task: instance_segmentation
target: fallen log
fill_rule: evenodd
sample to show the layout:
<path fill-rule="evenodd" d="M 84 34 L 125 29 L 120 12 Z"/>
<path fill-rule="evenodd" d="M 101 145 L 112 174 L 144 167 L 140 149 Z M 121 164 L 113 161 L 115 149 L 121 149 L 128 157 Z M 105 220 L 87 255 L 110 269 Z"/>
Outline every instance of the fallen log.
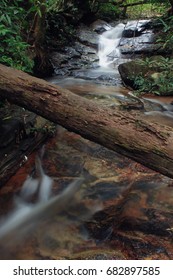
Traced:
<path fill-rule="evenodd" d="M 130 113 L 116 109 L 112 109 L 74 94 L 69 91 L 40 79 L 31 76 L 21 71 L 15 70 L 0 64 L 0 98 L 4 98 L 11 102 L 21 106 L 40 115 L 45 118 L 62 126 L 69 130 L 79 134 L 85 138 L 100 144 L 132 159 L 156 171 L 173 178 L 173 129 L 169 127 L 147 122 L 143 120 L 141 115 L 137 112 Z"/>

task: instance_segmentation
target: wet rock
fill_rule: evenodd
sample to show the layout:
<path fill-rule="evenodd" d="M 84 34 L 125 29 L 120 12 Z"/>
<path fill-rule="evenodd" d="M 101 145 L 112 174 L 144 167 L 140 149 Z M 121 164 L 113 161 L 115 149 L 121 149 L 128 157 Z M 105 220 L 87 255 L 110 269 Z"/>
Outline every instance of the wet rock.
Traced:
<path fill-rule="evenodd" d="M 61 77 L 68 76 L 72 73 L 71 72 L 70 70 L 65 68 L 61 69 L 60 70 L 57 66 L 56 68 L 55 66 L 54 71 L 56 75 Z"/>
<path fill-rule="evenodd" d="M 54 53 L 52 55 L 52 63 L 54 67 L 54 71 L 56 75 L 62 76 L 66 76 L 70 75 L 72 70 L 76 69 L 80 69 L 81 67 L 81 65 L 80 60 L 81 56 L 77 51 L 76 53 L 74 49 L 73 54 L 71 52 L 70 54 Z"/>
<path fill-rule="evenodd" d="M 151 26 L 151 21 L 147 21 L 143 20 L 145 21 L 138 21 L 140 22 L 135 21 L 134 23 L 129 22 L 129 24 L 127 24 L 122 34 L 122 37 L 126 38 L 130 38 L 134 37 L 143 36 L 149 32 L 151 33 L 152 32 L 151 29 L 152 29 Z"/>
<path fill-rule="evenodd" d="M 39 145 L 43 143 L 50 135 L 49 126 L 50 122 L 49 122 L 33 113 L 26 110 L 18 106 L 6 102 L 0 111 L 0 167 L 0 189 L 8 179 L 27 161 L 28 155 L 36 149 L 38 149 Z"/>
<path fill-rule="evenodd" d="M 99 66 L 99 58 L 97 54 L 97 48 L 99 40 L 98 30 L 104 26 L 104 29 L 107 31 L 105 36 L 112 36 L 112 30 L 108 31 L 111 27 L 104 21 L 98 20 L 93 23 L 90 27 L 83 25 L 79 26 L 77 33 L 76 41 L 73 46 L 67 47 L 64 48 L 63 52 L 56 52 L 52 53 L 51 58 L 52 64 L 54 65 L 55 73 L 59 76 L 71 76 L 78 77 L 84 79 L 91 79 L 97 82 L 103 81 L 104 84 L 108 84 L 113 85 L 117 84 L 117 76 L 116 69 L 114 73 L 114 77 L 108 73 L 104 73 L 97 75 L 92 76 L 87 73 L 86 78 L 83 74 L 83 70 L 85 72 L 86 69 L 97 69 Z M 119 44 L 119 50 L 123 56 L 128 55 L 134 55 L 140 53 L 149 53 L 154 51 L 158 47 L 153 43 L 155 39 L 153 33 L 148 31 L 143 34 L 143 30 L 148 27 L 143 26 L 144 22 L 142 20 L 142 23 L 138 23 L 138 27 L 136 27 L 136 22 L 128 24 L 126 27 L 127 30 L 124 30 L 124 36 L 126 31 L 130 33 L 126 37 L 130 37 L 135 31 L 136 35 L 142 34 L 138 37 L 126 38 L 122 37 Z M 120 63 L 118 59 L 110 66 L 113 68 Z M 125 24 L 120 24 L 124 28 Z M 79 69 L 82 69 L 81 73 L 79 73 Z M 118 78 L 120 81 L 120 76 Z"/>
<path fill-rule="evenodd" d="M 122 37 L 129 38 L 136 37 L 141 35 L 141 31 L 140 31 L 136 28 L 132 28 L 128 29 L 125 29 L 122 34 Z"/>
<path fill-rule="evenodd" d="M 140 28 L 141 29 L 144 31 L 147 30 L 152 30 L 154 28 L 153 21 L 151 20 L 145 20 L 141 23 Z"/>
<path fill-rule="evenodd" d="M 65 52 L 67 57 L 68 55 L 68 58 L 80 58 L 81 55 L 80 52 L 78 52 L 75 48 L 71 47 L 65 47 Z"/>
<path fill-rule="evenodd" d="M 92 71 L 88 70 L 81 70 L 73 71 L 73 75 L 75 78 L 87 80 L 91 80 L 97 83 L 105 85 L 116 85 L 120 83 L 119 75 L 118 77 L 117 75 L 116 77 L 115 72 L 102 73 L 104 72 L 97 71 L 97 67 L 96 69 Z"/>
<path fill-rule="evenodd" d="M 79 29 L 77 34 L 77 38 L 79 41 L 80 42 L 85 45 L 88 46 L 95 48 L 97 48 L 98 42 L 98 35 L 97 33 L 93 31 L 89 28 L 85 26 L 81 26 Z"/>
<path fill-rule="evenodd" d="M 26 137 L 26 133 L 24 124 L 21 120 L 12 118 L 11 119 L 1 120 L 0 123 L 0 149 L 6 147 L 11 144 L 14 143 L 19 144 L 21 140 L 25 138 Z"/>
<path fill-rule="evenodd" d="M 71 47 L 65 47 L 63 51 L 59 52 L 53 52 L 51 55 L 51 61 L 54 67 L 55 74 L 59 76 L 67 76 L 71 75 L 73 70 L 77 70 L 78 69 L 92 67 L 92 64 L 98 61 L 97 51 L 93 47 L 87 46 L 79 42 L 75 42 L 75 44 Z"/>
<path fill-rule="evenodd" d="M 115 85 L 117 85 L 119 81 L 119 79 L 117 79 L 114 75 L 108 74 L 103 74 L 99 76 L 98 79 L 99 80 L 104 84 Z"/>
<path fill-rule="evenodd" d="M 96 50 L 94 48 L 90 47 L 87 46 L 77 41 L 76 41 L 74 45 L 75 50 L 81 54 L 85 53 L 86 54 L 92 53 L 96 53 Z"/>
<path fill-rule="evenodd" d="M 110 36 L 112 39 L 112 27 L 106 22 L 101 20 L 97 20 L 90 25 L 90 27 L 84 25 L 80 25 L 77 31 L 76 41 L 73 46 L 65 47 L 63 51 L 59 52 L 52 53 L 51 58 L 55 71 L 58 76 L 69 76 L 73 75 L 85 79 L 96 79 L 96 83 L 102 80 L 108 84 L 108 80 L 112 86 L 116 82 L 109 78 L 107 73 L 103 73 L 104 77 L 100 75 L 96 77 L 88 77 L 88 74 L 85 78 L 83 74 L 75 73 L 82 68 L 82 72 L 88 69 L 96 69 L 100 66 L 99 63 L 99 58 L 97 54 L 98 50 L 98 44 L 100 36 L 98 34 L 102 33 L 104 27 L 104 29 L 106 38 Z M 155 43 L 156 37 L 151 27 L 151 22 L 146 20 L 142 21 L 131 21 L 126 24 L 121 23 L 123 32 L 122 37 L 120 31 L 120 41 L 118 47 L 119 51 L 122 55 L 121 59 L 125 60 L 127 58 L 137 57 L 142 54 L 149 55 L 158 54 L 162 54 L 163 50 L 160 45 Z M 114 68 L 120 63 L 120 59 L 115 60 L 110 67 Z M 117 26 L 117 22 L 111 25 L 113 26 Z M 115 76 L 117 81 L 117 74 L 115 69 Z M 115 37 L 118 36 L 116 32 Z"/>
<path fill-rule="evenodd" d="M 152 55 L 157 53 L 158 54 L 160 54 L 164 51 L 160 49 L 161 45 L 157 43 L 156 45 L 156 36 L 157 36 L 151 26 L 153 26 L 152 25 L 151 21 L 142 21 L 136 22 L 138 21 L 133 21 L 127 23 L 122 33 L 122 37 L 120 43 L 120 49 L 122 54 L 133 54 L 131 55 L 138 54 L 148 54 Z"/>
<path fill-rule="evenodd" d="M 90 259 L 96 260 L 101 259 L 113 260 L 132 259 L 171 259 L 173 253 L 172 240 L 172 236 L 173 224 L 172 220 L 173 208 L 173 180 L 151 170 L 97 144 L 83 138 L 62 128 L 59 128 L 56 137 L 51 139 L 45 146 L 45 153 L 42 160 L 44 169 L 48 175 L 54 178 L 56 182 L 53 188 L 53 195 L 60 193 L 74 177 L 79 177 L 84 169 L 90 177 L 85 184 L 81 187 L 82 199 L 78 209 L 72 208 L 70 212 L 67 211 L 59 216 L 52 211 L 53 217 L 48 221 L 44 221 L 41 226 L 37 224 L 33 231 L 21 247 L 17 246 L 11 252 L 7 252 L 10 259 L 83 259 L 81 260 Z M 16 191 L 20 189 L 25 177 L 33 170 L 34 160 L 34 155 L 18 172 L 17 176 L 13 176 L 6 186 L 0 190 L 1 214 L 8 212 L 7 202 L 10 206 L 10 199 Z M 103 202 L 103 206 L 102 210 L 84 220 L 77 216 L 82 209 L 91 208 L 91 200 L 97 201 L 98 197 Z M 0 250 L 0 259 L 4 259 L 4 251 Z"/>
<path fill-rule="evenodd" d="M 90 54 L 89 57 L 87 54 L 83 54 L 81 57 L 81 61 L 84 63 L 88 64 L 89 62 L 89 64 L 92 63 L 93 63 L 98 61 L 98 57 L 94 54 Z"/>
<path fill-rule="evenodd" d="M 111 27 L 106 21 L 98 19 L 98 20 L 95 21 L 90 25 L 91 29 L 99 34 L 101 34 L 106 31 L 110 29 Z"/>
<path fill-rule="evenodd" d="M 68 62 L 68 56 L 66 54 L 57 52 L 53 52 L 51 55 L 51 59 L 52 63 L 55 68 L 58 67 L 59 67 Z"/>
<path fill-rule="evenodd" d="M 157 112 L 158 114 L 161 113 L 161 114 L 163 113 L 167 113 L 169 110 L 169 114 L 173 109 L 173 107 L 170 103 L 170 105 L 166 104 L 163 102 L 161 102 L 157 100 L 155 100 L 151 98 L 144 97 L 142 100 L 142 101 L 144 104 L 145 110 L 147 115 L 150 115 L 151 112 Z"/>
<path fill-rule="evenodd" d="M 99 75 L 98 73 L 94 73 L 96 74 L 94 75 L 90 72 L 86 70 L 82 70 L 78 71 L 73 71 L 73 75 L 75 78 L 89 80 L 93 80 L 98 79 Z"/>
<path fill-rule="evenodd" d="M 160 56 L 154 56 L 149 59 L 138 59 L 124 63 L 119 65 L 118 69 L 124 84 L 133 88 L 134 89 L 138 89 L 144 92 L 151 92 L 155 94 L 164 95 L 173 95 L 173 86 L 169 85 L 173 72 L 173 60 L 169 60 L 169 71 L 167 70 L 168 64 L 168 62 L 164 57 Z M 138 80 L 135 79 L 137 78 Z"/>
<path fill-rule="evenodd" d="M 144 75 L 148 70 L 147 66 L 143 65 L 140 64 L 140 60 L 131 61 L 128 62 L 124 63 L 123 63 L 118 66 L 118 69 L 124 84 L 133 88 L 134 89 L 136 89 L 135 82 L 135 76 L 136 78 L 139 74 Z"/>
<path fill-rule="evenodd" d="M 69 59 L 77 58 L 75 59 L 77 59 L 81 57 L 81 53 L 76 50 L 75 48 L 71 47 L 66 47 L 63 52 L 53 52 L 51 56 L 51 60 L 54 65 L 58 66 L 62 66 L 69 61 Z"/>
<path fill-rule="evenodd" d="M 155 55 L 157 50 L 157 52 L 160 52 L 160 45 L 158 44 L 154 44 L 155 40 L 155 38 L 154 34 L 150 32 L 146 33 L 143 34 L 137 37 L 134 37 L 132 33 L 133 33 L 133 31 L 128 34 L 129 37 L 125 36 L 127 37 L 123 36 L 120 41 L 120 49 L 122 54 L 141 54 L 143 53 L 148 54 L 152 54 L 154 50 Z M 124 30 L 125 34 L 126 36 L 126 30 Z"/>

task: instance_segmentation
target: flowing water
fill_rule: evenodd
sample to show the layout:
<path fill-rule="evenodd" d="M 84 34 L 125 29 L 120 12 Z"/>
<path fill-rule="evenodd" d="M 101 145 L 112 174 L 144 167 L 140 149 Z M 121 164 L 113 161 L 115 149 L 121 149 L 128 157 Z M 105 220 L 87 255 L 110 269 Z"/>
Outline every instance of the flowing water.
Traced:
<path fill-rule="evenodd" d="M 68 230 L 68 226 L 72 223 L 77 226 L 79 225 L 97 212 L 102 210 L 102 202 L 95 199 L 92 203 L 91 201 L 89 209 L 87 206 L 81 207 L 82 199 L 81 188 L 82 190 L 82 185 L 87 178 L 81 176 L 75 179 L 69 184 L 65 188 L 59 195 L 52 195 L 53 185 L 55 185 L 55 181 L 50 176 L 46 175 L 43 169 L 40 158 L 36 157 L 35 174 L 27 177 L 18 195 L 15 196 L 13 209 L 4 219 L 0 221 L 0 244 L 1 252 L 0 256 L 4 255 L 6 259 L 9 258 L 11 253 L 16 247 L 20 248 L 28 237 L 33 235 L 33 233 L 45 224 L 43 228 L 49 227 L 53 224 L 59 236 L 63 230 Z M 73 219 L 68 216 L 67 212 L 73 213 Z M 77 238 L 84 238 L 84 234 L 80 234 Z M 45 237 L 44 230 L 41 235 L 43 239 Z M 56 216 L 56 226 L 53 220 Z M 80 213 L 74 214 L 79 210 L 80 208 Z M 45 232 L 49 232 L 48 228 Z"/>
<path fill-rule="evenodd" d="M 82 203 L 84 208 L 81 213 L 75 214 L 75 222 L 73 217 L 73 224 L 79 225 L 80 223 L 76 221 L 87 219 L 102 209 L 102 204 L 101 200 L 94 199 L 94 201 L 91 200 L 88 207 L 86 203 L 82 202 L 83 198 L 82 197 L 81 191 L 84 181 L 87 181 L 87 177 L 82 175 L 82 172 L 67 185 L 64 190 L 56 195 L 53 195 L 53 190 L 56 184 L 54 180 L 43 171 L 41 160 L 37 156 L 34 171 L 34 177 L 32 174 L 26 178 L 19 193 L 15 196 L 12 209 L 5 218 L 3 218 L 0 224 L 0 242 L 1 250 L 6 257 L 9 258 L 9 256 L 14 249 L 16 245 L 23 244 L 28 236 L 32 236 L 33 232 L 48 221 L 49 227 L 55 227 L 58 231 L 60 237 L 62 231 L 70 229 L 68 225 L 72 223 L 71 218 L 68 217 L 67 212 L 72 211 L 74 212 L 74 209 L 81 208 L 80 204 Z M 116 60 L 112 59 L 108 56 L 113 52 L 119 57 L 121 52 L 118 49 L 118 44 L 121 37 L 121 34 L 124 28 L 124 24 L 119 24 L 118 26 L 106 32 L 100 36 L 99 49 L 98 54 L 100 67 L 96 70 L 88 70 L 91 76 L 109 73 L 115 74 L 115 68 L 113 71 L 110 64 Z M 123 98 L 123 94 L 126 90 L 119 87 L 111 87 L 107 88 L 106 86 L 93 84 L 89 81 L 82 79 L 67 78 L 58 80 L 56 77 L 50 80 L 53 83 L 58 84 L 88 98 L 97 98 L 101 100 L 107 91 L 108 102 L 112 94 Z M 54 217 L 56 217 L 56 221 L 59 225 L 58 227 L 54 225 L 54 222 L 50 223 Z M 78 237 L 83 239 L 83 233 L 78 235 Z M 102 102 L 106 103 L 105 97 Z M 70 240 L 68 236 L 66 240 Z M 64 217 L 62 221 L 62 216 Z"/>
<path fill-rule="evenodd" d="M 28 162 L 8 183 L 0 192 L 1 202 L 1 213 L 5 214 L 2 209 L 8 206 L 8 191 L 11 202 L 14 185 L 17 190 L 13 202 L 10 203 L 9 211 L 4 215 L 0 225 L 0 245 L 1 251 L 0 258 L 72 259 L 76 258 L 85 259 L 113 259 L 144 258 L 153 256 L 154 259 L 169 258 L 164 249 L 173 254 L 168 236 L 168 230 L 173 227 L 172 217 L 173 191 L 168 186 L 173 186 L 172 180 L 144 167 L 105 148 L 82 138 L 61 128 L 58 128 L 56 137 L 46 144 L 45 152 L 42 153 L 41 159 L 34 155 Z M 117 75 L 117 67 L 120 60 L 127 59 L 121 57 L 119 46 L 122 34 L 127 25 L 121 23 L 103 33 L 100 37 L 98 50 L 99 68 L 95 70 L 88 70 L 90 76 L 94 76 L 92 80 L 78 79 L 71 77 L 60 79 L 56 77 L 51 78 L 50 81 L 85 97 L 115 108 L 125 102 L 132 102 L 130 92 L 121 85 L 111 86 L 95 83 L 95 76 L 110 73 Z M 168 117 L 171 126 L 173 109 L 171 103 L 172 99 L 144 97 L 144 103 L 150 108 L 141 114 L 150 121 L 157 121 L 167 123 Z M 160 241 L 157 235 L 166 236 Z M 31 175 L 26 177 L 26 173 Z"/>
<path fill-rule="evenodd" d="M 98 50 L 99 61 L 99 65 L 102 67 L 107 67 L 114 63 L 121 57 L 121 53 L 119 49 L 119 43 L 121 39 L 123 30 L 124 30 L 125 26 L 123 23 L 119 23 L 116 27 L 112 28 L 112 29 L 105 32 L 100 36 Z"/>

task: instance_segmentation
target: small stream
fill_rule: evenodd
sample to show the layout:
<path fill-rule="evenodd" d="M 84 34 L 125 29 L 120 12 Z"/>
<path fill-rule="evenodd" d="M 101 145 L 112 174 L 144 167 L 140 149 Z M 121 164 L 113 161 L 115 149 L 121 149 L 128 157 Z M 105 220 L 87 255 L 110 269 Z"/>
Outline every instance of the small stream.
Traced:
<path fill-rule="evenodd" d="M 58 125 L 56 135 L 38 153 L 33 153 L 25 164 L 8 182 L 0 191 L 1 213 L 2 217 L 0 231 L 0 259 L 6 259 L 149 259 L 172 259 L 173 255 L 172 243 L 173 213 L 173 180 L 166 177 L 116 153 L 66 130 Z M 126 24 L 121 23 L 113 27 L 107 25 L 107 30 L 99 36 L 98 59 L 98 66 L 94 68 L 81 69 L 79 77 L 71 75 L 63 77 L 55 76 L 48 80 L 77 94 L 115 108 L 121 105 L 134 102 L 134 98 L 130 90 L 122 86 L 117 68 L 118 64 L 131 59 L 121 52 L 122 33 L 128 27 L 135 28 L 137 23 Z M 145 107 L 141 112 L 146 119 L 173 127 L 173 112 L 172 97 L 154 97 L 149 95 L 141 99 Z M 105 84 L 105 76 L 110 78 L 111 82 L 107 79 Z M 143 21 L 138 24 L 141 29 Z M 117 84 L 112 85 L 113 78 Z M 103 76 L 103 84 L 99 78 Z"/>

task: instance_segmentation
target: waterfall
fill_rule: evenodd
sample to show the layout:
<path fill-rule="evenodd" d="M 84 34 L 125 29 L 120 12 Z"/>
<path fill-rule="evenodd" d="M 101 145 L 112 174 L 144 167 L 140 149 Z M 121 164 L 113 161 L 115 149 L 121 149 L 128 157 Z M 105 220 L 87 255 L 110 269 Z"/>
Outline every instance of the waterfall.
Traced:
<path fill-rule="evenodd" d="M 111 64 L 115 62 L 121 55 L 119 48 L 119 44 L 123 30 L 124 30 L 125 26 L 123 23 L 119 23 L 118 25 L 110 30 L 106 31 L 101 35 L 100 34 L 98 50 L 99 61 L 99 65 L 102 67 L 107 67 Z"/>

